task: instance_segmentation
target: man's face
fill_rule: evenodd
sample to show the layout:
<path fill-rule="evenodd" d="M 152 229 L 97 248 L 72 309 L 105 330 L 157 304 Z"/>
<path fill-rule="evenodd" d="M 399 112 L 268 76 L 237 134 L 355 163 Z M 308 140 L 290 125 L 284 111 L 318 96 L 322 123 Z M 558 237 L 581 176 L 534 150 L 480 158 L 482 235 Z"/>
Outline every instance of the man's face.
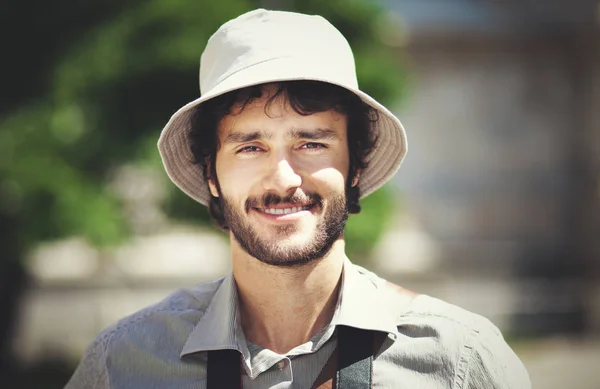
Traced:
<path fill-rule="evenodd" d="M 213 182 L 209 183 L 212 194 L 220 197 L 231 233 L 241 248 L 254 257 L 268 264 L 280 266 L 292 266 L 307 263 L 320 258 L 330 250 L 334 242 L 342 236 L 348 215 L 345 192 L 349 160 L 347 141 L 347 121 L 344 115 L 331 111 L 304 116 L 297 114 L 288 104 L 284 97 L 279 97 L 266 108 L 267 98 L 273 94 L 273 88 L 266 87 L 263 93 L 263 97 L 249 104 L 242 110 L 236 106 L 219 124 L 218 131 L 220 146 L 216 158 L 216 170 L 219 187 Z"/>

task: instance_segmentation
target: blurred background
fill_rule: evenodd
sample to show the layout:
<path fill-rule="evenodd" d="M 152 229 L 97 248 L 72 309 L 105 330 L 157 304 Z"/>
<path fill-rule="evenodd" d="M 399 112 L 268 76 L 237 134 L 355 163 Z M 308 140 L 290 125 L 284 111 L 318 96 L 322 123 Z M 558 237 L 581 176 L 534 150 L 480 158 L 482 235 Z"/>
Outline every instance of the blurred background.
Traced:
<path fill-rule="evenodd" d="M 0 7 L 1 86 L 0 103 L 0 388 L 63 388 L 87 345 L 104 327 L 179 288 L 224 275 L 229 269 L 227 238 L 211 226 L 205 208 L 182 195 L 167 179 L 155 147 L 161 128 L 178 108 L 198 96 L 198 59 L 209 36 L 224 22 L 255 7 L 292 10 L 323 15 L 342 31 L 354 48 L 361 87 L 395 111 L 407 129 L 410 153 L 392 183 L 363 201 L 363 213 L 351 217 L 347 230 L 348 254 L 352 260 L 414 290 L 447 300 L 492 319 L 528 367 L 535 388 L 600 388 L 600 80 L 600 3 L 596 0 L 219 0 L 101 0 L 47 2 L 6 0 Z"/>

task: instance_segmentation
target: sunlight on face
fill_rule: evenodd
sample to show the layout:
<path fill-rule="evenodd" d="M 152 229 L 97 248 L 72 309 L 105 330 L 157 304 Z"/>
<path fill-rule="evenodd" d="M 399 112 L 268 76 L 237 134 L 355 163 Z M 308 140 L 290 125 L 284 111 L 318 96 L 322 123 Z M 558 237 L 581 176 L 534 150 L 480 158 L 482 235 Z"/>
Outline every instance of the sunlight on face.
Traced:
<path fill-rule="evenodd" d="M 303 116 L 295 112 L 287 103 L 284 97 L 279 97 L 271 104 L 266 106 L 267 99 L 273 92 L 273 88 L 265 87 L 262 98 L 250 103 L 242 110 L 234 109 L 232 115 L 225 116 L 219 125 L 219 141 L 221 146 L 216 155 L 216 166 L 219 188 L 213 182 L 209 183 L 212 194 L 220 197 L 223 202 L 226 219 L 235 243 L 252 256 L 268 264 L 286 266 L 303 264 L 321 257 L 328 252 L 335 241 L 341 237 L 348 216 L 345 191 L 349 162 L 345 116 L 333 111 L 329 111 Z"/>

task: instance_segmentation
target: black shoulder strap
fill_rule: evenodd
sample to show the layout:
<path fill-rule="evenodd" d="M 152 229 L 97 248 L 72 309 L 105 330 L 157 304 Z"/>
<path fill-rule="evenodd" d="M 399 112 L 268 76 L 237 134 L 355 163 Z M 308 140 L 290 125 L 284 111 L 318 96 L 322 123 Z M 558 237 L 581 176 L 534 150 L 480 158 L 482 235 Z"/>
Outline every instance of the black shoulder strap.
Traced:
<path fill-rule="evenodd" d="M 208 352 L 207 371 L 207 389 L 238 389 L 242 388 L 241 363 L 240 354 L 237 350 L 225 349 L 223 350 L 214 350 Z"/>
<path fill-rule="evenodd" d="M 339 326 L 338 343 L 338 361 L 336 381 L 336 388 L 351 389 L 372 389 L 372 370 L 374 342 L 374 332 L 369 330 L 365 330 L 344 326 Z"/>
<path fill-rule="evenodd" d="M 336 346 L 329 359 L 324 366 L 311 388 L 314 389 L 372 388 L 373 382 L 373 360 L 379 353 L 387 338 L 387 333 L 383 332 L 362 330 L 350 327 L 346 327 L 340 326 L 338 330 L 338 341 Z M 367 350 L 367 342 L 369 339 L 371 350 Z"/>

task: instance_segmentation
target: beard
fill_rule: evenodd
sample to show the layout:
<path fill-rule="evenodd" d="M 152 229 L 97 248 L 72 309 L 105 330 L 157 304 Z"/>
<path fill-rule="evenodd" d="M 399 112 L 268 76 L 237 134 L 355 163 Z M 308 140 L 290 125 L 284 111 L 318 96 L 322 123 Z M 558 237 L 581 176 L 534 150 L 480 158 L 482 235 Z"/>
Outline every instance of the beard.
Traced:
<path fill-rule="evenodd" d="M 296 192 L 294 195 L 283 198 L 272 193 L 268 194 L 261 199 L 255 198 L 247 199 L 245 205 L 245 214 L 237 208 L 220 193 L 225 220 L 231 232 L 241 247 L 251 256 L 268 265 L 287 267 L 301 266 L 322 258 L 329 252 L 333 245 L 343 234 L 348 217 L 347 198 L 345 193 L 334 196 L 329 200 L 327 208 L 323 208 L 323 198 L 316 193 L 304 194 Z M 301 227 L 294 223 L 272 227 L 276 230 L 274 234 L 261 233 L 249 220 L 246 215 L 253 209 L 259 207 L 264 208 L 282 203 L 309 203 L 323 211 L 314 231 L 304 242 L 294 243 L 285 240 L 290 237 Z"/>

